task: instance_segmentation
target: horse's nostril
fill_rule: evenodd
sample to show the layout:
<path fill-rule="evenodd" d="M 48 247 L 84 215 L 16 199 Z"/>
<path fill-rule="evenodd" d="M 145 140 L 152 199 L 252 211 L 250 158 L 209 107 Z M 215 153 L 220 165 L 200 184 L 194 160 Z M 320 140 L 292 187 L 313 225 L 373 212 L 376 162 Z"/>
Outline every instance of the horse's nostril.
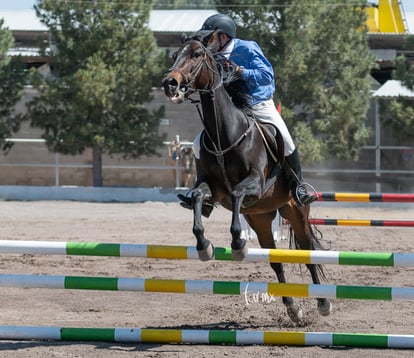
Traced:
<path fill-rule="evenodd" d="M 168 85 L 173 87 L 177 87 L 178 83 L 176 79 L 174 78 L 169 78 L 167 82 L 168 82 Z"/>

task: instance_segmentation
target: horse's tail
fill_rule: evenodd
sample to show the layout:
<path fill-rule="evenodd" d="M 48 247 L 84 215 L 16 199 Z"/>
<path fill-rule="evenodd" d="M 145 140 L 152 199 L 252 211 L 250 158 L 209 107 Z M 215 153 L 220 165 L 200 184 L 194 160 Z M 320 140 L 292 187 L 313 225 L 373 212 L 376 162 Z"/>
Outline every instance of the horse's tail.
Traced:
<path fill-rule="evenodd" d="M 310 250 L 328 250 L 322 245 L 321 241 L 323 240 L 323 235 L 321 231 L 315 227 L 312 227 L 308 222 L 311 237 L 310 246 Z M 292 227 L 290 227 L 289 232 L 289 248 L 291 249 L 293 248 L 298 250 L 303 249 L 299 244 L 293 231 Z M 315 266 L 322 279 L 327 280 L 327 277 L 321 264 L 315 264 Z"/>

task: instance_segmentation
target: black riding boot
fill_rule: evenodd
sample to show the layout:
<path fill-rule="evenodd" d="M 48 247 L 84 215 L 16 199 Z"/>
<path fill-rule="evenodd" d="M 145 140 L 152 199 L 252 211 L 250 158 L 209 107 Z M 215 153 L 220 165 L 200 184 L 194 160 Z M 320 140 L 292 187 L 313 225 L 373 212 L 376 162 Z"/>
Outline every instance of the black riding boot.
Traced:
<path fill-rule="evenodd" d="M 298 206 L 303 206 L 308 205 L 318 199 L 316 193 L 308 193 L 308 192 L 302 180 L 301 169 L 299 154 L 297 148 L 293 153 L 285 157 L 286 162 L 285 167 L 285 173 L 288 180 L 290 189 L 293 197 Z"/>
<path fill-rule="evenodd" d="M 192 195 L 194 188 L 187 193 L 187 195 L 178 194 L 177 197 L 181 200 L 180 205 L 185 208 L 192 210 L 193 209 L 192 196 Z M 209 199 L 204 199 L 203 203 L 202 204 L 202 215 L 208 218 L 211 214 L 211 213 L 214 208 L 214 203 L 208 200 Z M 199 184 L 198 179 L 202 177 L 204 174 L 203 170 L 202 172 L 201 164 L 199 159 L 195 158 L 196 174 L 197 178 L 196 183 L 196 185 Z"/>

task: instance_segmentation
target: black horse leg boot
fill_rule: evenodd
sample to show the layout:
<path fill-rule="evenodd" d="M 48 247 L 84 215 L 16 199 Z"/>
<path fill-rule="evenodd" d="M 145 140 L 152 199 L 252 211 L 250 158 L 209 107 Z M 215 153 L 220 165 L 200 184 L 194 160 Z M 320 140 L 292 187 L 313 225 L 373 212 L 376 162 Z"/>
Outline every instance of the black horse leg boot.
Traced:
<path fill-rule="evenodd" d="M 188 192 L 187 195 L 178 194 L 177 197 L 181 200 L 180 205 L 185 208 L 192 210 L 193 209 L 192 196 L 193 191 L 199 184 L 199 178 L 201 178 L 204 176 L 204 172 L 203 172 L 201 167 L 200 160 L 196 158 L 195 160 L 196 172 L 197 179 L 196 182 L 195 187 Z M 214 203 L 208 200 L 209 199 L 204 199 L 203 203 L 202 204 L 202 215 L 206 217 L 207 219 L 211 214 L 211 213 L 214 208 Z"/>
<path fill-rule="evenodd" d="M 310 204 L 319 198 L 317 197 L 316 192 L 310 193 L 308 192 L 302 180 L 301 169 L 299 154 L 296 148 L 293 153 L 285 157 L 286 162 L 285 167 L 285 175 L 288 180 L 290 189 L 293 197 L 298 206 L 305 206 Z"/>

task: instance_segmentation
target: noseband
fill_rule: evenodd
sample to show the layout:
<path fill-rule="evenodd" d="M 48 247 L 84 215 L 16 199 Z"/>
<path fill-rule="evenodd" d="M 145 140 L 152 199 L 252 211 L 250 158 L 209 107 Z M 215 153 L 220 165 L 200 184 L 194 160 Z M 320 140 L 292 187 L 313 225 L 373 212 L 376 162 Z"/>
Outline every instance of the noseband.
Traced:
<path fill-rule="evenodd" d="M 179 73 L 183 78 L 185 83 L 184 84 L 186 88 L 186 93 L 189 94 L 197 92 L 214 92 L 218 87 L 222 85 L 222 82 L 220 74 L 218 70 L 212 66 L 213 56 L 207 48 L 203 44 L 201 41 L 195 40 L 193 38 L 187 46 L 190 46 L 192 42 L 196 42 L 200 44 L 200 48 L 203 50 L 199 60 L 194 66 L 191 70 L 189 74 L 185 74 L 182 69 L 175 65 L 170 68 L 167 72 L 175 71 Z M 197 88 L 193 86 L 196 80 L 200 75 L 204 68 L 209 72 L 210 70 L 213 76 L 209 75 L 209 79 L 206 85 L 202 88 Z M 220 79 L 215 87 L 211 88 L 216 81 L 214 77 L 216 75 Z"/>

